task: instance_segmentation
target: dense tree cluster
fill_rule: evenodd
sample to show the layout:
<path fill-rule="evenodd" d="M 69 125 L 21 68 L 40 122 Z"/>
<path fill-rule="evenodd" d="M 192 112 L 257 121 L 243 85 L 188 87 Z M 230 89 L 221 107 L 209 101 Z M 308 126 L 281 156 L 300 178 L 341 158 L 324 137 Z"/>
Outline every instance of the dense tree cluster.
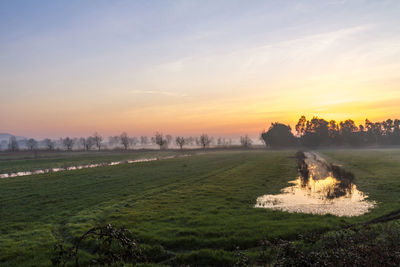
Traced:
<path fill-rule="evenodd" d="M 261 137 L 267 146 L 274 148 L 278 148 L 296 146 L 312 147 L 349 146 L 353 147 L 400 145 L 400 120 L 397 119 L 393 120 L 389 119 L 381 122 L 372 122 L 366 119 L 364 125 L 356 125 L 354 121 L 350 119 L 338 123 L 334 120 L 328 121 L 322 118 L 314 117 L 308 121 L 304 115 L 299 120 L 295 127 L 296 135 L 293 134 L 290 126 L 279 123 L 272 123 L 269 129 L 261 134 Z"/>
<path fill-rule="evenodd" d="M 261 135 L 262 140 L 263 140 L 268 147 L 277 148 L 281 148 L 294 146 L 296 141 L 291 131 L 291 127 L 289 125 L 285 125 L 277 122 L 276 123 L 272 123 L 268 131 L 263 132 Z"/>

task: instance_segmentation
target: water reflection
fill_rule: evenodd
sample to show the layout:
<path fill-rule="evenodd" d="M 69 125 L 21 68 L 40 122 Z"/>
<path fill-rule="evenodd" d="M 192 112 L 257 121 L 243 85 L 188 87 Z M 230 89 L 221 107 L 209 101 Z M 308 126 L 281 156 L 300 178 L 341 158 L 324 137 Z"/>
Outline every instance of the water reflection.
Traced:
<path fill-rule="evenodd" d="M 76 166 L 72 166 L 61 168 L 51 168 L 38 170 L 28 171 L 13 172 L 0 174 L 0 178 L 8 178 L 38 174 L 52 173 L 54 172 L 67 171 L 84 169 L 91 168 L 106 166 L 113 166 L 121 164 L 130 164 L 134 163 L 154 161 L 158 160 L 167 159 L 191 156 L 187 154 L 183 155 L 170 156 L 160 157 L 146 158 L 131 160 L 108 162 L 99 163 L 84 165 Z"/>
<path fill-rule="evenodd" d="M 277 209 L 285 211 L 318 214 L 331 214 L 339 216 L 358 216 L 363 214 L 373 207 L 375 203 L 367 200 L 367 196 L 363 192 L 359 191 L 354 183 L 354 175 L 346 171 L 335 165 L 328 164 L 324 159 L 313 153 L 304 153 L 303 157 L 297 154 L 300 175 L 296 180 L 288 182 L 292 185 L 281 190 L 282 193 L 277 195 L 265 195 L 257 198 L 255 207 L 262 208 Z"/>

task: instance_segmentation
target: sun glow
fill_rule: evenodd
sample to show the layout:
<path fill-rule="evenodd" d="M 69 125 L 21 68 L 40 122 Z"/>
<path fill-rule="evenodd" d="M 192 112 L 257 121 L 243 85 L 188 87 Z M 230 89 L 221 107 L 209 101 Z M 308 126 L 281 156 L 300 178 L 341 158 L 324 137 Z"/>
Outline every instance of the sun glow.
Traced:
<path fill-rule="evenodd" d="M 91 7 L 90 15 L 83 9 L 77 13 L 62 13 L 64 24 L 54 25 L 47 20 L 45 14 L 33 14 L 27 25 L 35 21 L 30 30 L 19 26 L 4 29 L 0 41 L 0 89 L 2 93 L 0 109 L 0 124 L 3 129 L 16 134 L 36 136 L 86 135 L 98 131 L 106 135 L 117 134 L 124 131 L 137 135 L 161 131 L 173 134 L 198 134 L 202 132 L 224 135 L 257 134 L 276 120 L 293 126 L 301 115 L 322 117 L 326 119 L 345 120 L 350 118 L 361 124 L 365 119 L 378 120 L 399 117 L 400 47 L 398 5 L 394 1 L 389 9 L 381 3 L 370 3 L 358 8 L 349 3 L 331 4 L 320 2 L 302 10 L 302 16 L 293 18 L 292 5 L 268 3 L 237 4 L 236 16 L 224 18 L 206 13 L 195 4 L 192 8 L 179 4 L 171 6 L 166 5 L 158 10 L 159 16 L 154 16 L 153 10 L 138 3 L 131 3 L 121 10 L 117 7 Z M 212 9 L 223 11 L 227 6 L 214 2 Z M 346 20 L 333 18 L 331 14 L 342 14 L 347 13 Z M 0 25 L 7 25 L 8 16 L 1 16 Z M 179 25 L 186 25 L 186 31 L 176 29 L 177 21 Z M 363 17 L 375 18 L 366 22 Z M 279 12 L 279 19 L 271 15 Z M 333 9 L 341 12 L 325 12 Z M 134 12 L 128 15 L 126 9 Z M 136 17 L 141 17 L 139 24 Z"/>

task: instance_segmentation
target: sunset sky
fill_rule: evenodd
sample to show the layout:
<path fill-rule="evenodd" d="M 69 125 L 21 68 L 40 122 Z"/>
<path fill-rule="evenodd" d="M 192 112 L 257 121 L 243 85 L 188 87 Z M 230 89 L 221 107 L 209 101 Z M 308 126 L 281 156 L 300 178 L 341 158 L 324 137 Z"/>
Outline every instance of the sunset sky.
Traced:
<path fill-rule="evenodd" d="M 106 136 L 120 134 L 123 130 L 132 135 L 151 135 L 156 131 L 173 134 L 192 135 L 207 133 L 212 135 L 239 136 L 245 134 L 256 136 L 272 122 L 279 121 L 293 126 L 301 115 L 340 120 L 352 118 L 361 123 L 367 118 L 374 120 L 400 118 L 400 1 L 335 0 L 297 1 L 74 1 L 34 1 L 2 0 L 0 6 L 0 132 L 40 138 L 89 135 L 96 131 Z"/>

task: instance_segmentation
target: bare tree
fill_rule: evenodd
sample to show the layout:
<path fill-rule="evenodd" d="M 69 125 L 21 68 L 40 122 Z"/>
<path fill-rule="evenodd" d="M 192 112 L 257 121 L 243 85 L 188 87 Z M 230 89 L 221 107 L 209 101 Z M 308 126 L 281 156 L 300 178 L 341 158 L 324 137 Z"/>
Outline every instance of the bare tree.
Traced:
<path fill-rule="evenodd" d="M 88 137 L 86 138 L 82 137 L 81 139 L 80 137 L 80 142 L 84 149 L 88 151 L 92 148 L 95 142 L 94 143 L 94 138 L 92 137 Z"/>
<path fill-rule="evenodd" d="M 203 148 L 204 149 L 209 146 L 211 142 L 211 138 L 209 138 L 207 134 L 202 134 L 199 139 L 199 141 L 201 145 Z"/>
<path fill-rule="evenodd" d="M 47 149 L 49 150 L 53 150 L 54 148 L 54 143 L 51 139 L 47 138 L 45 140 L 44 138 L 44 143 Z"/>
<path fill-rule="evenodd" d="M 79 142 L 84 150 L 86 149 L 86 138 L 85 137 L 81 137 L 79 140 Z"/>
<path fill-rule="evenodd" d="M 179 149 L 183 149 L 183 147 L 186 143 L 186 139 L 183 137 L 178 137 L 180 136 L 176 137 L 176 141 L 175 139 L 177 145 L 181 148 Z"/>
<path fill-rule="evenodd" d="M 226 138 L 219 137 L 217 140 L 217 145 L 220 146 L 228 146 L 229 144 L 229 140 L 226 140 Z"/>
<path fill-rule="evenodd" d="M 63 139 L 63 145 L 66 149 L 67 150 L 69 151 L 72 150 L 73 144 L 74 144 L 74 140 L 68 137 L 67 137 Z"/>
<path fill-rule="evenodd" d="M 167 148 L 168 144 L 167 139 L 163 137 L 163 134 L 158 132 L 157 132 L 155 136 L 155 140 L 156 144 L 160 146 L 160 149 L 164 149 Z"/>
<path fill-rule="evenodd" d="M 27 145 L 28 149 L 33 150 L 34 150 L 38 148 L 38 143 L 35 139 L 31 138 L 27 140 Z"/>
<path fill-rule="evenodd" d="M 17 151 L 19 150 L 19 146 L 15 136 L 11 136 L 9 139 L 8 148 L 11 151 Z"/>
<path fill-rule="evenodd" d="M 249 135 L 244 135 L 246 136 L 242 136 L 240 137 L 240 141 L 241 145 L 245 148 L 247 148 L 251 147 L 252 143 L 252 140 L 247 136 Z"/>
<path fill-rule="evenodd" d="M 93 137 L 88 137 L 86 140 L 86 150 L 91 150 L 91 149 L 95 143 L 95 139 L 94 141 Z"/>
<path fill-rule="evenodd" d="M 140 139 L 141 146 L 142 144 L 143 146 L 148 144 L 148 137 L 146 136 L 141 136 Z"/>
<path fill-rule="evenodd" d="M 101 135 L 100 135 L 96 132 L 95 132 L 92 138 L 93 138 L 94 143 L 98 149 L 99 150 L 100 150 L 102 145 L 102 141 L 103 139 Z"/>
<path fill-rule="evenodd" d="M 156 144 L 156 138 L 155 137 L 151 137 L 150 140 L 151 144 L 154 145 Z"/>
<path fill-rule="evenodd" d="M 121 143 L 124 147 L 125 150 L 127 150 L 129 146 L 130 142 L 129 143 L 129 138 L 126 132 L 123 132 L 120 136 L 119 138 Z"/>

